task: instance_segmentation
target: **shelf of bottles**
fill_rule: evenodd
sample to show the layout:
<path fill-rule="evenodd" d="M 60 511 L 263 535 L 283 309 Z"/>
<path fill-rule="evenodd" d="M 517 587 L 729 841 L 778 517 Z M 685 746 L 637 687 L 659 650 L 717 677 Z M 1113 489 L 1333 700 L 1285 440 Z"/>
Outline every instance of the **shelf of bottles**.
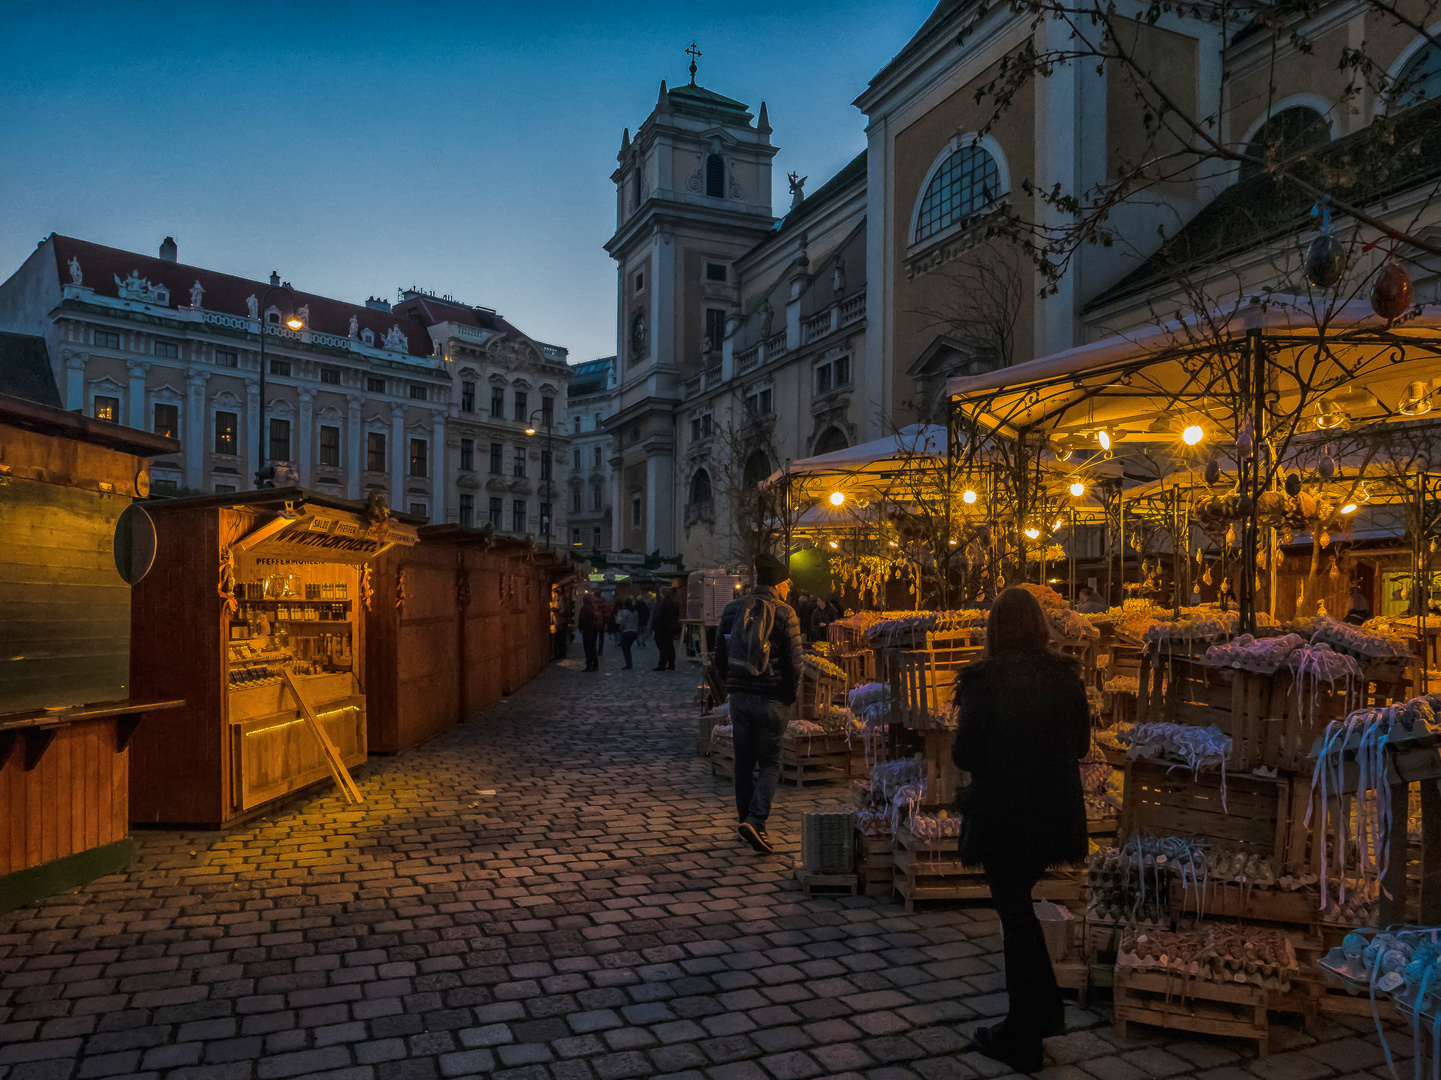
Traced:
<path fill-rule="evenodd" d="M 228 682 L 234 691 L 279 682 L 283 669 L 301 677 L 351 671 L 354 665 L 352 603 L 349 584 L 341 582 L 299 582 L 294 576 L 281 573 L 237 585 L 238 609 L 230 616 Z"/>

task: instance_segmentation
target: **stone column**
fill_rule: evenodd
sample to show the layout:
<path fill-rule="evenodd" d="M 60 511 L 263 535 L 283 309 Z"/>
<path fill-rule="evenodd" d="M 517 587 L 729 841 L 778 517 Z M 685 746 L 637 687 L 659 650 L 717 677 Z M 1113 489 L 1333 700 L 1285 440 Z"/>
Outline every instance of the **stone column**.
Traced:
<path fill-rule="evenodd" d="M 346 492 L 349 499 L 357 499 L 361 498 L 361 482 L 364 471 L 364 435 L 361 414 L 361 408 L 365 400 L 363 396 L 355 394 L 347 394 L 346 442 Z"/>
<path fill-rule="evenodd" d="M 308 488 L 311 484 L 311 474 L 314 455 L 312 444 L 312 428 L 314 391 L 302 388 L 299 392 L 299 404 L 296 443 L 293 449 L 294 458 L 297 465 L 301 485 Z"/>
<path fill-rule="evenodd" d="M 403 510 L 405 506 L 405 486 L 407 455 L 406 451 L 404 426 L 406 406 L 392 403 L 392 449 L 392 486 L 391 505 L 398 510 Z"/>
<path fill-rule="evenodd" d="M 624 546 L 624 530 L 628 526 L 630 510 L 624 487 L 624 462 L 618 454 L 612 461 L 611 483 L 612 489 L 612 551 L 621 551 Z"/>
<path fill-rule="evenodd" d="M 84 386 L 87 354 L 68 350 L 62 353 L 65 367 L 65 380 L 66 410 L 84 412 Z"/>
<path fill-rule="evenodd" d="M 129 372 L 128 409 L 128 426 L 144 431 L 149 429 L 145 413 L 146 409 L 146 376 L 150 366 L 146 361 L 127 360 L 126 365 Z"/>
<path fill-rule="evenodd" d="M 241 452 L 240 478 L 237 484 L 238 489 L 243 490 L 247 488 L 247 476 L 249 486 L 253 486 L 255 481 L 252 471 L 256 464 L 261 445 L 260 438 L 260 396 L 258 379 L 246 379 L 247 398 L 246 419 L 246 442 Z"/>
<path fill-rule="evenodd" d="M 437 413 L 433 420 L 433 430 L 431 446 L 431 485 L 433 494 L 431 512 L 431 521 L 438 524 L 445 522 L 445 505 L 448 482 L 446 466 L 445 419 L 443 414 Z"/>
<path fill-rule="evenodd" d="M 205 435 L 208 422 L 206 406 L 205 384 L 212 372 L 191 366 L 187 371 L 187 394 L 181 432 L 183 440 L 183 455 L 186 487 L 195 490 L 202 490 L 204 479 Z"/>

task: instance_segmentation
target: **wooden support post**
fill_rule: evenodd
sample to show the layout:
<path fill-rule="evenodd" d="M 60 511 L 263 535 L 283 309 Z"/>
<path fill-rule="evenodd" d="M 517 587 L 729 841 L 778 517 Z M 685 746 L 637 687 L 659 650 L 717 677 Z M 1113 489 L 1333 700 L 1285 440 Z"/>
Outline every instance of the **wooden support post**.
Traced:
<path fill-rule="evenodd" d="M 364 800 L 341 758 L 338 750 L 325 732 L 313 709 L 303 696 L 290 670 L 282 668 L 281 677 L 295 698 L 304 718 L 320 744 L 324 756 L 338 786 L 349 803 L 360 803 Z"/>
<path fill-rule="evenodd" d="M 1388 837 L 1387 868 L 1381 883 L 1383 891 L 1379 903 L 1379 923 L 1382 928 L 1405 922 L 1407 850 L 1406 808 L 1408 804 L 1408 785 L 1404 782 L 1391 785 L 1390 792 L 1391 805 L 1395 818 Z"/>
<path fill-rule="evenodd" d="M 1441 924 L 1441 781 L 1425 780 L 1420 783 L 1422 834 L 1422 853 L 1419 916 L 1420 924 L 1430 926 Z"/>

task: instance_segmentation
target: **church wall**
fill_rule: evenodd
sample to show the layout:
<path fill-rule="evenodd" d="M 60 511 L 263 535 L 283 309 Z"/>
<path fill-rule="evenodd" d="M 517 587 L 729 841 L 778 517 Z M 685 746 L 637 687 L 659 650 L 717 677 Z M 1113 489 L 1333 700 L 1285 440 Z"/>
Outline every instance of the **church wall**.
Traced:
<path fill-rule="evenodd" d="M 1137 98 L 1137 83 L 1122 65 L 1109 64 L 1105 73 L 1105 167 L 1107 179 L 1114 179 L 1121 171 L 1180 149 L 1181 140 L 1162 131 L 1152 140 L 1146 132 L 1146 117 L 1156 113 L 1148 102 L 1155 97 L 1151 93 L 1145 101 Z M 1194 37 L 1138 22 L 1131 22 L 1123 47 L 1143 63 L 1149 62 L 1148 76 L 1187 116 L 1196 117 L 1199 106 L 1199 43 Z M 1183 178 L 1156 188 L 1157 194 L 1189 200 L 1196 195 L 1196 174 L 1190 169 Z"/>

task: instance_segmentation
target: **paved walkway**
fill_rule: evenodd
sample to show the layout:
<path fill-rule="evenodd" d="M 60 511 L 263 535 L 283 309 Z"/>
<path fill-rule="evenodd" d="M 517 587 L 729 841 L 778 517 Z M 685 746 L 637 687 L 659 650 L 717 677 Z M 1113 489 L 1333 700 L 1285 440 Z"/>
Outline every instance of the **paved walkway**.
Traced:
<path fill-rule="evenodd" d="M 693 671 L 653 674 L 654 650 L 637 650 L 638 671 L 620 672 L 618 650 L 607 650 L 602 675 L 582 674 L 579 660 L 555 666 L 504 704 L 411 754 L 373 761 L 361 772 L 362 810 L 327 792 L 230 834 L 140 832 L 140 859 L 130 872 L 0 919 L 0 1080 L 55 1080 L 118 1076 L 258 1080 L 293 1076 L 380 1080 L 481 1075 L 502 1080 L 612 1080 L 672 1073 L 694 1080 L 800 1080 L 838 1074 L 877 1080 L 950 1080 L 1005 1071 L 963 1048 L 974 1020 L 1004 1011 L 997 924 L 988 908 L 908 914 L 899 905 L 859 899 L 805 899 L 789 876 L 801 809 L 847 797 L 839 787 L 782 792 L 771 832 L 789 841 L 780 855 L 760 858 L 733 838 L 728 791 L 694 755 Z M 1047 1042 L 1051 1080 L 1258 1076 L 1278 1080 L 1387 1074 L 1369 1023 L 1327 1024 L 1319 1040 L 1282 1026 L 1269 1062 L 1252 1061 L 1245 1045 L 1155 1038 L 1118 1044 L 1103 1014 L 1070 1009 L 1070 1033 Z M 1410 1036 L 1393 1040 L 1409 1072 Z"/>

